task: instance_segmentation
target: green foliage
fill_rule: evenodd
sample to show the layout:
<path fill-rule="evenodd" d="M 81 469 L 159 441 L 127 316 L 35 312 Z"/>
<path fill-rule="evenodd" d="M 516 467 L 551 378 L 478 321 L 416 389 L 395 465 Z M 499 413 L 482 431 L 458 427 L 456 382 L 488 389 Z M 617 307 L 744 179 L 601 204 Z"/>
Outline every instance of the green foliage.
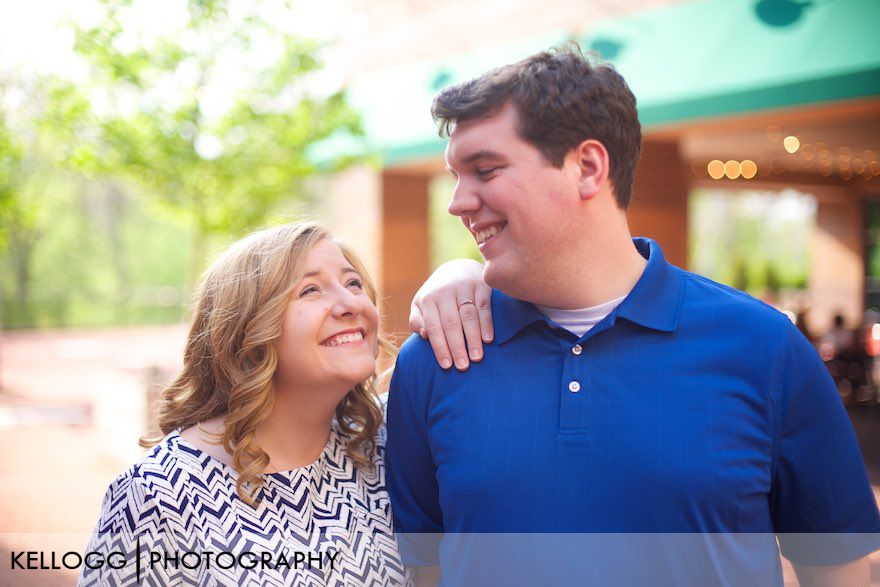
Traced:
<path fill-rule="evenodd" d="M 441 176 L 434 179 L 429 186 L 429 225 L 432 269 L 449 260 L 463 258 L 471 258 L 483 262 L 482 257 L 472 236 L 463 226 L 460 219 L 449 214 L 447 210 L 454 185 L 453 180 L 446 176 Z"/>
<path fill-rule="evenodd" d="M 122 42 L 126 32 L 123 22 L 132 3 L 106 2 L 104 19 L 98 26 L 77 33 L 77 50 L 90 60 L 109 95 L 119 99 L 134 95 L 142 106 L 133 113 L 115 111 L 101 115 L 97 155 L 103 171 L 121 173 L 149 188 L 158 198 L 159 203 L 194 227 L 201 238 L 221 234 L 237 234 L 265 222 L 269 211 L 284 197 L 302 196 L 300 181 L 315 171 L 305 154 L 308 146 L 340 130 L 360 134 L 360 121 L 340 93 L 318 98 L 305 91 L 303 83 L 321 67 L 317 44 L 281 33 L 260 15 L 258 2 L 248 15 L 232 18 L 226 2 L 188 2 L 189 20 L 184 30 L 170 30 L 161 37 L 132 46 L 130 41 Z M 247 56 L 256 38 L 271 39 L 281 48 L 274 61 L 253 75 L 248 86 L 237 88 L 228 108 L 221 115 L 211 111 L 210 93 L 222 88 L 230 51 Z M 149 88 L 175 86 L 173 99 L 155 97 Z M 176 41 L 186 37 L 187 44 Z"/>
<path fill-rule="evenodd" d="M 158 35 L 140 30 L 136 11 L 157 9 L 141 0 L 99 0 L 103 14 L 93 26 L 76 29 L 75 50 L 90 66 L 90 78 L 75 81 L 18 74 L 0 78 L 0 293 L 3 327 L 110 325 L 182 320 L 190 288 L 203 268 L 208 250 L 270 221 L 282 210 L 308 199 L 302 184 L 315 170 L 305 154 L 311 145 L 337 132 L 360 135 L 361 123 L 341 92 L 313 91 L 312 78 L 322 70 L 319 44 L 296 38 L 278 28 L 260 0 L 232 8 L 224 0 L 179 0 L 161 7 L 169 16 Z M 18 100 L 7 100 L 4 93 L 9 88 L 17 92 Z M 340 168 L 354 160 L 340 160 L 331 167 Z"/>
<path fill-rule="evenodd" d="M 758 296 L 775 298 L 781 290 L 806 289 L 809 271 L 812 229 L 815 219 L 815 199 L 788 189 L 782 193 L 742 192 L 699 190 L 692 195 L 690 202 L 689 266 L 696 272 Z"/>
<path fill-rule="evenodd" d="M 6 120 L 6 113 L 0 109 L 0 253 L 8 246 L 9 230 L 17 201 L 16 194 L 18 179 L 17 177 L 22 156 L 21 147 L 14 138 Z"/>

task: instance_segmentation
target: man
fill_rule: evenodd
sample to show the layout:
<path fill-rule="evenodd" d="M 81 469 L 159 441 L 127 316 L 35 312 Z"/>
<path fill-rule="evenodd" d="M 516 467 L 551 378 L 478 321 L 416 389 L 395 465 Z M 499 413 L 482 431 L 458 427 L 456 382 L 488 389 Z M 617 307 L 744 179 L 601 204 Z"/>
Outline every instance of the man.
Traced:
<path fill-rule="evenodd" d="M 880 545 L 880 520 L 853 431 L 821 360 L 784 315 L 744 294 L 667 264 L 657 243 L 630 237 L 626 215 L 642 138 L 633 96 L 622 77 L 609 66 L 593 65 L 575 47 L 536 55 L 440 92 L 432 113 L 449 139 L 445 161 L 457 184 L 448 211 L 461 218 L 480 246 L 486 283 L 493 287 L 494 343 L 485 347 L 483 359 L 466 371 L 437 367 L 429 343 L 414 336 L 402 347 L 392 382 L 388 411 L 388 483 L 404 559 L 426 577 L 440 575 L 447 584 L 683 584 L 782 584 L 776 539 L 804 583 L 868 584 L 867 555 Z M 459 299 L 463 311 L 473 312 L 472 299 Z"/>

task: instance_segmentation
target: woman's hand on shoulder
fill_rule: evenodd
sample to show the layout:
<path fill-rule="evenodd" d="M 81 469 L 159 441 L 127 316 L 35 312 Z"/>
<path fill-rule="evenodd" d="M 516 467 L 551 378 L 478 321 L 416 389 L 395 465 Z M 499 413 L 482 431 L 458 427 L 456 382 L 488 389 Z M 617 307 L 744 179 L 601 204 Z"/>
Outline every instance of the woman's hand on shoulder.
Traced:
<path fill-rule="evenodd" d="M 438 363 L 445 369 L 454 365 L 460 370 L 466 370 L 471 361 L 480 361 L 483 356 L 483 343 L 491 342 L 494 336 L 491 309 L 491 289 L 483 282 L 481 264 L 471 259 L 457 259 L 440 265 L 417 292 L 412 302 L 409 324 L 412 331 L 429 340 Z"/>

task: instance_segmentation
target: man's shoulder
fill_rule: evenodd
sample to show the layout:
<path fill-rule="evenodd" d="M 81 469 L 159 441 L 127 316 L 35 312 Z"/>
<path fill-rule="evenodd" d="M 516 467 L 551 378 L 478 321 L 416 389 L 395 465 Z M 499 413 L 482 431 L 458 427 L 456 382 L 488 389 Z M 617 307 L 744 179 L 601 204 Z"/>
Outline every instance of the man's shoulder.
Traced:
<path fill-rule="evenodd" d="M 682 274 L 685 285 L 685 293 L 684 298 L 685 310 L 692 310 L 709 309 L 715 317 L 743 320 L 757 320 L 767 325 L 788 328 L 792 326 L 790 319 L 778 309 L 742 291 L 727 285 L 717 282 L 707 277 L 678 268 L 674 268 Z"/>
<path fill-rule="evenodd" d="M 432 370 L 442 371 L 437 361 L 432 347 L 429 340 L 421 338 L 418 334 L 413 333 L 404 342 L 399 351 L 396 361 L 395 371 L 402 367 L 405 368 L 414 368 L 421 371 Z"/>
<path fill-rule="evenodd" d="M 430 343 L 427 339 L 423 339 L 417 334 L 412 334 L 402 345 L 397 355 L 392 378 L 392 388 L 395 382 L 400 383 L 401 381 L 416 382 L 423 384 L 442 370 L 437 362 Z"/>

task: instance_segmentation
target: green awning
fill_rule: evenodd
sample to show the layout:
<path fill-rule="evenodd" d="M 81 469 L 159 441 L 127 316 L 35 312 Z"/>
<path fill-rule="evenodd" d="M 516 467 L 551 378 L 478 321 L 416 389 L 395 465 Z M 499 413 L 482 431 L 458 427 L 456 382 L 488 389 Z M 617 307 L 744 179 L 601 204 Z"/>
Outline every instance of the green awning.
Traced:
<path fill-rule="evenodd" d="M 580 42 L 585 49 L 597 51 L 616 65 L 636 94 L 641 121 L 646 128 L 696 119 L 880 95 L 880 0 L 701 0 L 664 7 L 622 18 L 598 22 Z M 561 32 L 473 53 L 455 55 L 444 61 L 389 69 L 353 83 L 348 94 L 353 105 L 363 113 L 366 137 L 357 141 L 356 151 L 378 152 L 385 166 L 441 154 L 445 143 L 439 139 L 428 109 L 438 89 L 566 41 L 568 34 Z M 313 153 L 318 160 L 355 149 L 351 139 L 338 138 L 321 144 Z"/>
<path fill-rule="evenodd" d="M 816 0 L 802 3 L 798 0 L 710 0 L 676 5 L 601 24 L 592 31 L 584 46 L 609 44 L 619 50 L 613 61 L 628 81 L 638 99 L 641 120 L 646 127 L 692 119 L 880 95 L 880 2 L 873 0 Z"/>

